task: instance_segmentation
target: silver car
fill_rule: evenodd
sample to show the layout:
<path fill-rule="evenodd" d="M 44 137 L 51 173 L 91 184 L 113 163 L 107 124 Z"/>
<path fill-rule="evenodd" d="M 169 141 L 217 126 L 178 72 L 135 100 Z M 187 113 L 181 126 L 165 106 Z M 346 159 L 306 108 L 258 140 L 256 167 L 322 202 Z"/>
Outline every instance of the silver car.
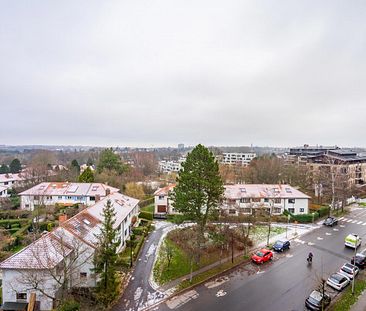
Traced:
<path fill-rule="evenodd" d="M 345 287 L 350 283 L 350 279 L 346 276 L 337 272 L 329 277 L 326 283 L 331 287 L 339 291 L 343 289 Z"/>
<path fill-rule="evenodd" d="M 345 263 L 341 268 L 339 272 L 341 274 L 347 277 L 351 280 L 353 279 L 353 273 L 356 276 L 359 272 L 359 268 L 349 263 Z"/>

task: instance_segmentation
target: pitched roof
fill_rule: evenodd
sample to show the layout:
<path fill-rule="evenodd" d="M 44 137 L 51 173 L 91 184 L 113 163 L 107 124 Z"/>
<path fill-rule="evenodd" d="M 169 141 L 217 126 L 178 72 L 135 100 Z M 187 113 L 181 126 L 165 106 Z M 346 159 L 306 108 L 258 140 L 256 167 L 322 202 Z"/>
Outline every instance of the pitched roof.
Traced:
<path fill-rule="evenodd" d="M 0 183 L 12 181 L 20 181 L 25 180 L 25 176 L 19 173 L 15 174 L 9 173 L 7 174 L 0 174 Z"/>
<path fill-rule="evenodd" d="M 2 262 L 0 265 L 0 269 L 48 269 L 53 268 L 63 260 L 65 256 L 67 256 L 72 252 L 72 248 L 66 243 L 56 236 L 54 232 L 49 233 L 45 234 L 40 238 L 23 249 Z"/>
<path fill-rule="evenodd" d="M 67 220 L 54 230 L 44 235 L 39 239 L 32 243 L 22 250 L 0 263 L 0 269 L 44 269 L 53 268 L 72 252 L 75 245 L 75 240 L 80 241 L 96 249 L 98 240 L 96 236 L 100 233 L 101 225 L 103 221 L 103 208 L 109 199 L 116 212 L 116 218 L 115 227 L 117 227 L 138 204 L 139 200 L 127 196 L 117 192 L 111 194 Z"/>
<path fill-rule="evenodd" d="M 168 195 L 169 191 L 170 191 L 177 185 L 175 184 L 171 184 L 165 187 L 161 188 L 159 188 L 159 189 L 155 191 L 154 196 L 163 195 Z"/>
<path fill-rule="evenodd" d="M 105 196 L 108 188 L 111 193 L 119 192 L 119 189 L 100 183 L 80 183 L 58 182 L 43 182 L 25 191 L 20 193 L 19 195 L 29 195 L 60 196 L 64 195 L 73 196 L 94 196 L 98 195 L 101 196 Z"/>
<path fill-rule="evenodd" d="M 225 197 L 229 199 L 248 198 L 299 198 L 309 199 L 309 196 L 294 188 L 289 185 L 285 184 L 238 184 L 234 185 L 225 185 Z"/>

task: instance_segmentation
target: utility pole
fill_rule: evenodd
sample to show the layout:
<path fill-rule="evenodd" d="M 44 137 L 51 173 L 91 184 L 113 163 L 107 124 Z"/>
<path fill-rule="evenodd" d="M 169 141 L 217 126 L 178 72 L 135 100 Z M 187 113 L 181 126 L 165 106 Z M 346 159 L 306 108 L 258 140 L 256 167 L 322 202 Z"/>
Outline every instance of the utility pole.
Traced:
<path fill-rule="evenodd" d="M 232 256 L 231 260 L 233 264 L 234 262 L 234 244 L 233 231 L 231 231 L 231 250 Z"/>
<path fill-rule="evenodd" d="M 356 255 L 358 240 L 359 239 L 358 235 L 355 235 L 356 239 L 356 241 L 354 251 L 353 269 L 353 273 L 352 286 L 352 295 L 354 295 L 355 279 L 355 267 Z"/>
<path fill-rule="evenodd" d="M 269 242 L 271 231 L 271 219 L 272 209 L 274 201 L 275 200 L 271 199 L 269 211 L 269 216 L 268 229 L 267 242 L 267 246 L 269 246 Z"/>

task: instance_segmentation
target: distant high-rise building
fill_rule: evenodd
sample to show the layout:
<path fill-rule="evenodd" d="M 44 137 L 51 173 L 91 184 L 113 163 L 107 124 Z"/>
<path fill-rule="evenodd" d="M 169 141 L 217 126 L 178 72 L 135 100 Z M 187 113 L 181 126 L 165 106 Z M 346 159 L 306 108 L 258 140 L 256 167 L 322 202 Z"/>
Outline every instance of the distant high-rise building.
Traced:
<path fill-rule="evenodd" d="M 178 144 L 178 148 L 179 150 L 183 150 L 184 148 L 184 144 Z"/>

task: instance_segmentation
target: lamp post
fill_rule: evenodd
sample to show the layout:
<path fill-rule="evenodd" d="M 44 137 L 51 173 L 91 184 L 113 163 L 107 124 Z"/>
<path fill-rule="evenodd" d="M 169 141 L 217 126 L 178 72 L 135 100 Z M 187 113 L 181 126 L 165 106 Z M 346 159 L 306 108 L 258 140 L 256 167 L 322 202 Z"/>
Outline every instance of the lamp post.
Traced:
<path fill-rule="evenodd" d="M 354 295 L 355 279 L 355 267 L 356 255 L 358 240 L 358 235 L 355 235 L 356 239 L 354 251 L 353 266 L 353 271 L 352 288 L 352 295 Z"/>
<path fill-rule="evenodd" d="M 274 201 L 273 198 L 270 202 L 269 215 L 268 230 L 267 241 L 267 246 L 269 246 L 269 242 L 271 231 L 271 218 L 273 203 L 274 205 Z"/>
<path fill-rule="evenodd" d="M 288 237 L 288 228 L 290 219 L 290 215 L 288 213 L 287 217 L 287 221 L 286 232 L 286 240 Z"/>
<path fill-rule="evenodd" d="M 133 245 L 131 237 L 130 239 L 130 265 L 131 269 L 133 265 Z"/>

